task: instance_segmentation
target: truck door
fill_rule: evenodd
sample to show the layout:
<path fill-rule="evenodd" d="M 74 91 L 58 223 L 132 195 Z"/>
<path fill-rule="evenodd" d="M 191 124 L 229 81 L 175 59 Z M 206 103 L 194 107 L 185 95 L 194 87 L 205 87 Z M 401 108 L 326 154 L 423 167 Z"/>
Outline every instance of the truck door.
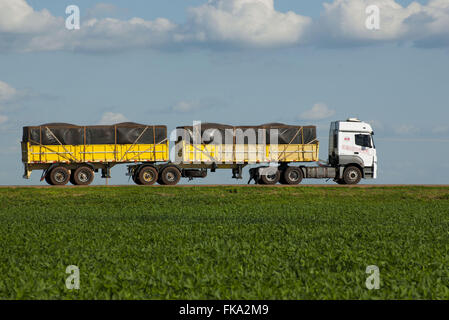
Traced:
<path fill-rule="evenodd" d="M 374 151 L 374 147 L 372 143 L 371 134 L 361 133 L 355 133 L 354 135 L 355 139 L 354 139 L 356 147 L 359 151 L 358 150 L 358 155 L 362 158 L 365 167 L 372 167 L 374 164 L 374 158 L 375 154 Z M 354 153 L 357 154 L 357 151 Z"/>
<path fill-rule="evenodd" d="M 339 154 L 342 156 L 357 157 L 363 160 L 363 167 L 369 167 L 373 166 L 374 162 L 375 150 L 372 144 L 371 135 L 367 133 L 353 132 L 340 132 L 339 137 Z"/>

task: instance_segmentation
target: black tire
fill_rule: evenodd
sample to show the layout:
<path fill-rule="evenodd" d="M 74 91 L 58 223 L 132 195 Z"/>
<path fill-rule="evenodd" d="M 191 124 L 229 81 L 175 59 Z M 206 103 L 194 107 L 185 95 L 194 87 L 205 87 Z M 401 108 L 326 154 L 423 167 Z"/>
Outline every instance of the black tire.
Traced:
<path fill-rule="evenodd" d="M 181 177 L 181 173 L 179 169 L 175 167 L 171 166 L 169 166 L 162 170 L 159 180 L 159 184 L 164 185 L 175 185 L 179 182 Z"/>
<path fill-rule="evenodd" d="M 354 185 L 359 183 L 362 177 L 362 173 L 360 169 L 354 166 L 350 166 L 346 168 L 343 175 L 343 179 L 346 185 Z"/>
<path fill-rule="evenodd" d="M 70 173 L 68 169 L 64 167 L 60 166 L 61 167 L 56 167 L 51 170 L 48 175 L 49 175 L 49 179 L 52 185 L 60 186 L 65 185 L 69 182 L 70 178 Z"/>
<path fill-rule="evenodd" d="M 277 184 L 280 180 L 280 175 L 281 177 L 280 171 L 276 169 L 276 171 L 274 174 L 266 175 L 262 175 L 260 176 L 261 184 L 268 185 L 273 185 Z"/>
<path fill-rule="evenodd" d="M 301 182 L 303 178 L 303 174 L 302 170 L 298 167 L 288 167 L 287 169 L 283 171 L 282 176 L 283 179 L 287 185 L 297 185 Z"/>
<path fill-rule="evenodd" d="M 139 172 L 138 176 L 136 176 L 135 182 L 142 185 L 153 185 L 158 179 L 158 172 L 154 167 L 150 166 L 147 166 L 140 169 Z"/>
<path fill-rule="evenodd" d="M 138 176 L 136 175 L 138 174 L 134 174 L 132 177 L 133 182 L 138 185 L 142 185 L 142 183 L 140 181 Z"/>
<path fill-rule="evenodd" d="M 83 166 L 78 168 L 74 171 L 73 176 L 71 179 L 72 180 L 74 185 L 79 185 L 84 186 L 89 185 L 93 182 L 94 178 L 94 172 L 90 167 L 86 166 Z"/>
<path fill-rule="evenodd" d="M 52 185 L 53 185 L 53 184 L 50 179 L 50 172 L 47 172 L 47 173 L 44 178 L 47 184 Z"/>

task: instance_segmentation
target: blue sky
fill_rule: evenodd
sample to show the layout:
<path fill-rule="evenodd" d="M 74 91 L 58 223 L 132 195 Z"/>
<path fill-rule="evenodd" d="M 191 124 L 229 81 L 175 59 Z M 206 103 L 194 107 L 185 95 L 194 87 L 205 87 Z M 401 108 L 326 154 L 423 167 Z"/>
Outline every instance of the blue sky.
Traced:
<path fill-rule="evenodd" d="M 327 159 L 327 131 L 331 121 L 356 116 L 373 124 L 379 157 L 379 183 L 447 184 L 449 180 L 449 60 L 449 0 L 420 1 L 411 5 L 411 1 L 330 0 L 327 10 L 320 1 L 277 0 L 271 8 L 269 0 L 216 0 L 209 3 L 205 0 L 139 1 L 99 1 L 0 0 L 0 185 L 39 184 L 39 173 L 35 172 L 30 181 L 23 180 L 19 146 L 22 126 L 53 122 L 66 122 L 85 125 L 124 119 L 149 124 L 167 124 L 170 128 L 191 123 L 196 120 L 234 124 L 257 124 L 271 122 L 283 122 L 291 124 L 314 124 L 318 126 L 321 144 L 320 158 Z M 381 29 L 374 33 L 365 29 L 359 8 L 373 3 L 381 6 Z M 69 31 L 64 29 L 65 7 L 71 4 L 79 5 L 81 12 L 81 30 Z M 205 183 L 234 183 L 229 172 L 209 176 Z M 112 183 L 128 183 L 124 165 L 113 169 Z M 244 1 L 251 2 L 243 12 L 240 6 Z M 254 23 L 258 26 L 255 31 L 245 27 Z M 137 24 L 129 22 L 136 17 L 141 18 Z"/>

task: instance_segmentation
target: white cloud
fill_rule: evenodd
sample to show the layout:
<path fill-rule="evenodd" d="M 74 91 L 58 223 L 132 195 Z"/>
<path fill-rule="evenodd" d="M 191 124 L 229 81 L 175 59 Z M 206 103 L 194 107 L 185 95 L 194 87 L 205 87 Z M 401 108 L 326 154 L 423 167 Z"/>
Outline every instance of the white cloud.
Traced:
<path fill-rule="evenodd" d="M 92 18 L 82 22 L 80 30 L 70 31 L 65 28 L 65 17 L 54 17 L 46 10 L 36 11 L 24 0 L 0 0 L 0 52 L 7 52 L 54 51 L 58 50 L 73 51 L 100 51 L 158 47 L 170 45 L 170 40 L 176 25 L 165 18 L 161 18 L 150 21 L 139 18 L 134 18 L 127 20 L 122 20 L 110 18 L 98 19 Z M 111 7 L 106 6 L 111 11 Z"/>
<path fill-rule="evenodd" d="M 432 130 L 432 133 L 439 134 L 449 133 L 449 126 L 445 125 L 437 125 L 439 126 L 435 126 Z"/>
<path fill-rule="evenodd" d="M 420 131 L 419 128 L 418 128 L 413 125 L 407 124 L 404 124 L 396 126 L 393 128 L 395 133 L 399 135 L 410 135 L 418 133 Z"/>
<path fill-rule="evenodd" d="M 314 25 L 314 41 L 328 46 L 337 45 L 345 46 L 371 44 L 382 42 L 412 42 L 416 44 L 432 41 L 439 43 L 444 42 L 444 38 L 449 39 L 449 0 L 430 0 L 427 5 L 422 5 L 416 2 L 404 7 L 393 0 L 334 0 L 333 3 L 324 3 L 324 12 Z M 365 25 L 368 16 L 365 10 L 369 5 L 376 5 L 380 10 L 380 30 L 368 30 Z"/>
<path fill-rule="evenodd" d="M 378 131 L 383 131 L 385 128 L 384 124 L 381 121 L 377 120 L 367 120 L 366 122 L 370 124 L 375 132 Z"/>
<path fill-rule="evenodd" d="M 187 113 L 190 112 L 197 111 L 197 110 L 205 108 L 205 105 L 202 103 L 198 101 L 181 101 L 177 103 L 170 109 L 175 112 Z"/>
<path fill-rule="evenodd" d="M 86 10 L 86 13 L 88 17 L 103 17 L 107 15 L 109 16 L 109 17 L 118 13 L 122 11 L 122 12 L 126 12 L 126 9 L 122 9 L 113 4 L 107 3 L 97 3 L 92 7 Z"/>
<path fill-rule="evenodd" d="M 179 112 L 190 112 L 198 108 L 198 104 L 196 102 L 182 101 L 181 101 L 172 107 L 173 112 L 174 111 Z"/>
<path fill-rule="evenodd" d="M 421 47 L 438 47 L 449 46 L 449 0 L 431 0 L 427 6 L 421 6 L 421 11 L 409 17 L 405 22 L 409 27 L 410 31 L 410 37 L 416 35 L 413 40 L 415 45 Z"/>
<path fill-rule="evenodd" d="M 0 125 L 6 123 L 8 121 L 8 117 L 0 114 Z"/>
<path fill-rule="evenodd" d="M 335 110 L 329 109 L 327 105 L 323 103 L 316 103 L 311 109 L 304 112 L 300 115 L 300 118 L 306 120 L 320 120 L 325 119 L 331 117 L 335 114 Z"/>
<path fill-rule="evenodd" d="M 198 7 L 189 9 L 189 17 L 187 25 L 188 32 L 177 36 L 177 41 L 190 41 L 201 43 L 231 44 L 244 47 L 268 47 L 290 45 L 296 45 L 301 43 L 306 29 L 311 23 L 311 19 L 292 12 L 282 13 L 275 10 L 274 5 L 274 0 L 212 0 L 206 4 Z"/>
<path fill-rule="evenodd" d="M 434 125 L 430 127 L 425 125 L 419 126 L 411 124 L 403 124 L 405 123 L 394 124 L 392 123 L 384 124 L 376 120 L 369 120 L 365 121 L 371 124 L 375 132 L 379 132 L 380 139 L 386 140 L 409 141 L 441 141 L 448 142 L 447 135 L 449 132 L 449 125 Z"/>
<path fill-rule="evenodd" d="M 138 18 L 123 20 L 115 18 L 97 18 L 108 14 L 115 15 L 116 7 L 106 3 L 100 3 L 93 7 L 88 15 L 98 17 L 82 19 L 81 29 L 72 31 L 65 29 L 65 16 L 54 17 L 46 10 L 36 11 L 24 0 L 0 0 L 0 52 L 53 51 L 59 50 L 93 52 L 129 50 L 144 48 L 167 49 L 188 47 L 224 48 L 266 48 L 289 47 L 304 45 L 333 46 L 356 46 L 387 42 L 397 43 L 410 42 L 421 47 L 438 47 L 449 46 L 449 0 L 431 0 L 425 5 L 414 2 L 404 8 L 394 0 L 335 0 L 324 4 L 322 15 L 314 21 L 310 18 L 291 11 L 281 12 L 275 9 L 274 0 L 210 0 L 205 4 L 188 9 L 187 23 L 178 25 L 165 18 L 159 18 L 151 21 Z M 377 5 L 380 9 L 380 31 L 369 31 L 365 26 L 367 15 L 365 10 L 368 5 Z"/>
<path fill-rule="evenodd" d="M 369 42 L 383 40 L 394 40 L 400 38 L 406 33 L 406 29 L 404 25 L 404 20 L 414 13 L 420 11 L 420 5 L 416 3 L 411 4 L 408 8 L 404 8 L 393 0 L 335 0 L 333 3 L 324 3 L 324 12 L 321 16 L 316 25 L 322 36 L 326 42 L 330 41 L 340 43 Z M 373 31 L 366 28 L 366 21 L 368 16 L 365 10 L 369 5 L 375 5 L 379 7 L 380 11 L 380 30 Z"/>
<path fill-rule="evenodd" d="M 10 102 L 15 99 L 18 95 L 18 91 L 14 88 L 12 87 L 8 84 L 2 81 L 0 81 L 0 103 L 5 103 Z"/>
<path fill-rule="evenodd" d="M 190 100 L 182 100 L 177 102 L 173 105 L 167 109 L 164 109 L 163 112 L 182 113 L 188 113 L 200 111 L 204 112 L 209 111 L 216 111 L 222 109 L 226 107 L 226 102 L 220 99 L 212 97 L 204 97 L 200 99 Z"/>
<path fill-rule="evenodd" d="M 21 33 L 28 33 L 32 34 L 46 31 L 57 26 L 60 22 L 62 26 L 63 19 L 54 17 L 50 14 L 48 10 L 36 11 L 24 0 L 2 0 L 0 3 L 0 32 Z"/>
<path fill-rule="evenodd" d="M 41 95 L 30 90 L 20 90 L 13 87 L 7 83 L 0 80 L 0 111 L 11 111 L 15 109 L 20 106 L 20 102 L 22 102 L 29 99 L 41 97 L 46 97 L 43 95 Z"/>
<path fill-rule="evenodd" d="M 110 125 L 119 123 L 123 122 L 127 122 L 129 121 L 124 115 L 120 113 L 107 112 L 103 114 L 101 119 L 99 122 L 100 125 Z"/>
<path fill-rule="evenodd" d="M 56 32 L 44 34 L 33 38 L 29 43 L 26 51 L 41 51 L 56 50 L 79 51 L 91 52 L 112 51 L 140 48 L 158 48 L 170 45 L 171 33 L 177 26 L 165 18 L 159 18 L 153 21 L 149 21 L 139 18 L 133 18 L 129 20 L 122 20 L 111 18 L 103 19 L 91 19 L 82 24 L 80 30 L 73 31 L 69 31 L 63 28 Z"/>

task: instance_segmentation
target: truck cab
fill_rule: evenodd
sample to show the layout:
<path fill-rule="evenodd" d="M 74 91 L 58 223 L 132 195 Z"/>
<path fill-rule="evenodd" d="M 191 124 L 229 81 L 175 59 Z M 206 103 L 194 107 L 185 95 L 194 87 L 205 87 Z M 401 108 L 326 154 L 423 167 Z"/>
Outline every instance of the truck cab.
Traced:
<path fill-rule="evenodd" d="M 362 178 L 369 179 L 373 179 L 377 178 L 377 155 L 373 137 L 374 133 L 371 125 L 355 118 L 351 118 L 345 121 L 336 121 L 331 123 L 329 137 L 329 165 L 339 168 L 340 173 L 335 182 L 345 184 L 345 179 L 343 179 L 346 173 L 350 179 L 352 176 L 354 181 L 358 180 L 356 183 Z M 352 168 L 352 172 L 347 172 L 348 168 Z M 360 173 L 362 176 L 358 176 Z"/>

